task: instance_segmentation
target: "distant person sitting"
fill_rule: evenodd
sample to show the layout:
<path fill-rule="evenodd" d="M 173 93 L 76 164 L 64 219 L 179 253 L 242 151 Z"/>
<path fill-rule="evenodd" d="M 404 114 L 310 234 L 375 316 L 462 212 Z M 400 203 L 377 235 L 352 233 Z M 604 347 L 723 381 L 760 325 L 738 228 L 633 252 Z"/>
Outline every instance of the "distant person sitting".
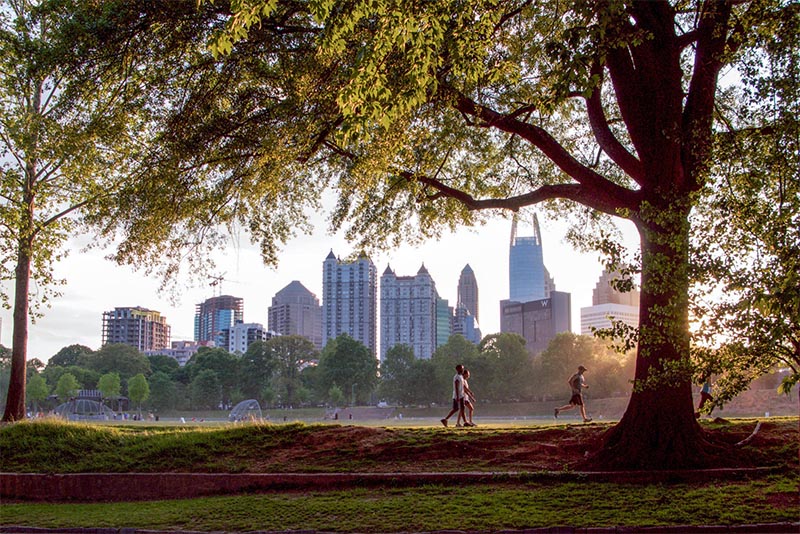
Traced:
<path fill-rule="evenodd" d="M 569 403 L 554 410 L 554 417 L 557 419 L 561 411 L 570 410 L 578 406 L 584 422 L 590 422 L 593 420 L 586 415 L 585 406 L 582 395 L 582 389 L 589 387 L 586 384 L 583 374 L 587 369 L 581 365 L 578 368 L 578 372 L 574 374 L 569 378 L 568 383 L 571 389 L 572 394 Z"/>

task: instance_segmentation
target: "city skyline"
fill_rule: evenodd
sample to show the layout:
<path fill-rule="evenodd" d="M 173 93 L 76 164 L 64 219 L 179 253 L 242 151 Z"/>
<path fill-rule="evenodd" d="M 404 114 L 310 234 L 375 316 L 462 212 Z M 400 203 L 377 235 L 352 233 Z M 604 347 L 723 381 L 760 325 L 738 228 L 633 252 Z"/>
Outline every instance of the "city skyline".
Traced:
<path fill-rule="evenodd" d="M 55 276 L 68 279 L 61 296 L 52 301 L 52 309 L 44 309 L 45 316 L 30 326 L 29 358 L 48 359 L 64 346 L 81 344 L 97 350 L 100 346 L 102 312 L 116 307 L 139 306 L 159 311 L 171 327 L 173 341 L 193 339 L 195 305 L 215 295 L 228 294 L 242 297 L 245 302 L 244 321 L 268 324 L 267 311 L 273 296 L 293 280 L 298 280 L 318 296 L 322 296 L 322 263 L 332 248 L 343 257 L 354 250 L 341 235 L 330 236 L 320 229 L 309 236 L 298 236 L 285 246 L 277 270 L 262 265 L 256 246 L 234 242 L 228 250 L 215 257 L 216 266 L 205 283 L 184 284 L 174 303 L 169 294 L 158 292 L 160 280 L 103 259 L 108 252 L 101 250 L 81 250 L 92 240 L 88 237 L 76 238 L 70 243 L 71 255 L 54 267 Z M 500 301 L 508 298 L 508 237 L 511 223 L 509 219 L 496 219 L 475 230 L 463 229 L 455 233 L 447 233 L 437 242 L 430 241 L 418 247 L 405 246 L 370 256 L 380 273 L 389 263 L 397 272 L 416 272 L 423 261 L 436 282 L 439 295 L 452 303 L 456 303 L 459 274 L 467 263 L 474 270 L 480 290 L 481 326 L 484 335 L 499 332 Z M 561 222 L 544 221 L 541 230 L 548 267 L 559 289 L 572 293 L 572 330 L 578 332 L 580 328 L 579 309 L 591 305 L 592 293 L 602 268 L 597 255 L 580 253 L 562 241 L 567 227 Z M 11 310 L 1 310 L 2 328 L 0 343 L 9 348 L 11 343 Z M 638 245 L 638 239 L 632 225 L 624 222 L 622 228 L 629 246 Z M 212 276 L 224 277 L 216 287 L 209 284 Z M 6 281 L 5 290 L 9 291 L 13 286 Z"/>

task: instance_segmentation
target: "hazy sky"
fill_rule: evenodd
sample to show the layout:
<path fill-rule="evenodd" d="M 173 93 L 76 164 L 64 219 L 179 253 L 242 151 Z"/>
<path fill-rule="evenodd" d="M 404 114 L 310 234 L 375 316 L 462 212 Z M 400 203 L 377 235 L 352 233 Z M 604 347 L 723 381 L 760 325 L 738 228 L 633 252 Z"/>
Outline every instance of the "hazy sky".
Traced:
<path fill-rule="evenodd" d="M 117 307 L 140 306 L 158 311 L 167 317 L 173 341 L 193 339 L 194 305 L 217 294 L 228 294 L 244 298 L 244 321 L 267 324 L 267 310 L 275 293 L 294 280 L 298 280 L 320 299 L 322 292 L 322 264 L 331 249 L 338 256 L 345 257 L 353 250 L 341 236 L 328 236 L 322 224 L 313 235 L 297 237 L 284 248 L 279 266 L 275 269 L 264 266 L 255 247 L 250 245 L 247 236 L 243 235 L 217 258 L 217 272 L 225 277 L 220 289 L 209 285 L 183 287 L 175 303 L 169 295 L 158 293 L 159 281 L 105 260 L 103 251 L 83 251 L 79 238 L 72 242 L 70 255 L 55 267 L 56 275 L 67 280 L 60 298 L 54 300 L 50 309 L 44 309 L 45 316 L 30 327 L 29 358 L 48 359 L 63 347 L 78 343 L 97 349 L 101 344 L 102 313 Z M 480 325 L 483 335 L 499 331 L 499 301 L 508 297 L 508 252 L 511 221 L 499 219 L 475 230 L 464 229 L 418 248 L 407 247 L 372 257 L 380 276 L 389 263 L 398 276 L 415 275 L 423 262 L 434 280 L 440 295 L 455 306 L 458 278 L 464 266 L 469 263 L 475 274 L 479 289 Z M 597 255 L 580 254 L 563 241 L 567 226 L 558 222 L 548 222 L 540 216 L 545 265 L 555 280 L 557 290 L 572 293 L 572 331 L 580 333 L 580 307 L 591 306 L 592 292 L 602 269 Z M 11 310 L 2 310 L 1 344 L 11 347 Z M 621 226 L 631 246 L 636 246 L 637 239 L 632 224 L 622 222 Z M 532 235 L 531 226 L 519 224 L 518 235 Z M 14 288 L 8 283 L 3 289 L 9 291 Z"/>

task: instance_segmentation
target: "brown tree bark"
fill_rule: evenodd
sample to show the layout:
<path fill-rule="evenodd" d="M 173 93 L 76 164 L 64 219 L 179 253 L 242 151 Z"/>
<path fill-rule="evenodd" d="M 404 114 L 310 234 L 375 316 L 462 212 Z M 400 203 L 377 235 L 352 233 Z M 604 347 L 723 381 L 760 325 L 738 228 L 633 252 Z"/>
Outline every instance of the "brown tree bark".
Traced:
<path fill-rule="evenodd" d="M 688 199 L 680 199 L 674 203 L 661 205 L 648 215 L 652 222 L 638 222 L 641 237 L 642 268 L 639 341 L 633 392 L 625 414 L 619 423 L 606 434 L 603 447 L 590 462 L 608 468 L 645 469 L 672 469 L 708 466 L 714 460 L 708 455 L 714 448 L 707 442 L 694 414 L 690 376 L 688 313 L 688 206 Z"/>
<path fill-rule="evenodd" d="M 28 320 L 29 304 L 28 299 L 31 268 L 31 250 L 29 240 L 20 240 L 18 247 L 17 265 L 15 271 L 15 292 L 13 318 L 12 351 L 9 386 L 5 410 L 2 420 L 4 422 L 11 422 L 25 419 L 26 362 L 28 335 Z"/>

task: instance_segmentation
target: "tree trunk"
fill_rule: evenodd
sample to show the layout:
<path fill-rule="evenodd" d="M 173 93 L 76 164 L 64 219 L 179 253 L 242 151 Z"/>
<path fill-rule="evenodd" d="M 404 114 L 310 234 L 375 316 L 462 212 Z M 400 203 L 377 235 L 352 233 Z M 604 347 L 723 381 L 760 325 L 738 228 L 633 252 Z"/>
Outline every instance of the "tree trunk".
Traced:
<path fill-rule="evenodd" d="M 642 263 L 642 279 L 639 340 L 634 387 L 628 407 L 621 421 L 606 434 L 603 448 L 592 458 L 592 463 L 605 467 L 636 469 L 668 469 L 698 467 L 709 465 L 708 447 L 700 427 L 695 418 L 692 398 L 688 322 L 688 208 L 685 201 L 657 208 L 650 206 L 655 212 L 645 216 L 646 221 L 637 221 L 641 237 Z"/>
<path fill-rule="evenodd" d="M 31 267 L 31 247 L 27 240 L 20 240 L 18 247 L 17 265 L 15 271 L 15 292 L 13 318 L 12 353 L 9 385 L 6 406 L 2 421 L 9 422 L 25 419 L 26 362 L 28 335 L 28 317 L 29 305 L 28 301 Z"/>

